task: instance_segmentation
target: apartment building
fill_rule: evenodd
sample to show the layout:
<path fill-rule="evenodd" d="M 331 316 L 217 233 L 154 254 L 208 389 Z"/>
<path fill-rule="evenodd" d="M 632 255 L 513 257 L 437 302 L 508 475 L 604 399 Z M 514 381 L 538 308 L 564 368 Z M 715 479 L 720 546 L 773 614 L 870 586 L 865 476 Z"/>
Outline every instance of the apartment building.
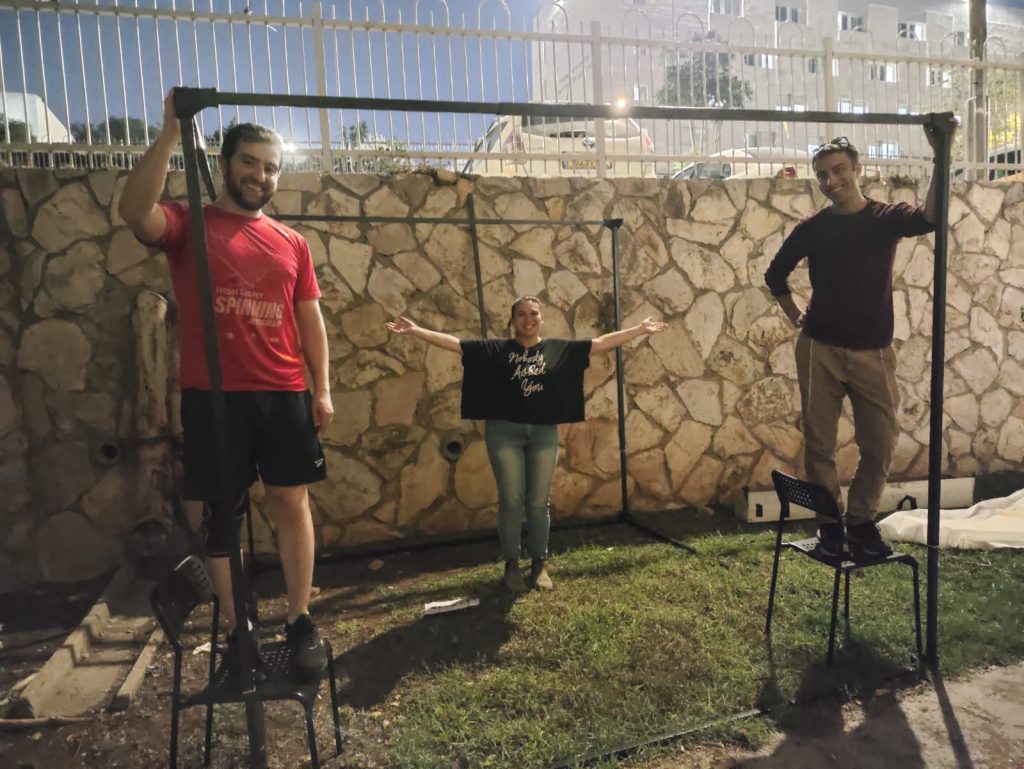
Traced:
<path fill-rule="evenodd" d="M 564 0 L 543 10 L 537 20 L 537 30 L 589 35 L 598 21 L 602 38 L 612 38 L 601 46 L 601 73 L 594 66 L 591 46 L 537 45 L 534 54 L 534 99 L 541 101 L 593 101 L 595 79 L 602 89 L 598 101 L 631 104 L 674 104 L 802 111 L 917 113 L 950 110 L 962 115 L 969 113 L 968 3 L 905 0 L 897 6 L 854 0 Z M 780 121 L 768 123 L 730 123 L 650 127 L 657 153 L 709 153 L 744 147 L 770 147 L 801 152 L 818 145 L 839 127 Z M 846 129 L 867 157 L 889 160 L 924 157 L 929 151 L 919 129 L 858 126 Z M 1018 62 L 1024 46 L 1024 9 L 990 2 L 987 13 L 990 61 Z M 1020 113 L 1021 72 L 1006 71 L 1002 77 L 995 113 Z M 694 41 L 709 40 L 728 46 L 731 53 L 694 52 Z M 1008 120 L 1018 132 L 1020 119 Z M 1015 135 L 1002 143 L 1020 142 Z"/>

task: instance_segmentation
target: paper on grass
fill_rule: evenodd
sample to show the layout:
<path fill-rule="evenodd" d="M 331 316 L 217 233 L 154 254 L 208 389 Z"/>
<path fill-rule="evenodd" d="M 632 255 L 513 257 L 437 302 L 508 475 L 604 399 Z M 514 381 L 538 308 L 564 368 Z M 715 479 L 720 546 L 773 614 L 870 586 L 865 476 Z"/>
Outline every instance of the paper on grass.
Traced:
<path fill-rule="evenodd" d="M 423 615 L 427 615 L 436 614 L 461 610 L 479 605 L 480 601 L 479 598 L 474 598 L 461 597 L 442 601 L 429 602 L 424 605 Z"/>

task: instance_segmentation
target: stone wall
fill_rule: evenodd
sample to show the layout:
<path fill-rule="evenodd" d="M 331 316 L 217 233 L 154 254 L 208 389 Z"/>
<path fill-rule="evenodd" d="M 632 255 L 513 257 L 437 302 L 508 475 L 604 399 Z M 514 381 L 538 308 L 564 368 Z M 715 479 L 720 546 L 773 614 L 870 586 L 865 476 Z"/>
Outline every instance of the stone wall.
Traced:
<path fill-rule="evenodd" d="M 281 212 L 466 218 L 466 195 L 474 191 L 477 216 L 545 221 L 620 217 L 624 326 L 652 314 L 670 322 L 670 331 L 630 344 L 625 351 L 629 490 L 634 509 L 661 509 L 720 501 L 742 486 L 766 487 L 771 468 L 797 470 L 801 448 L 791 329 L 762 285 L 765 266 L 795 222 L 825 203 L 811 183 L 800 180 L 705 181 L 549 179 L 464 179 L 442 173 L 384 176 L 284 177 L 274 203 Z M 0 586 L 87 577 L 122 559 L 129 530 L 143 518 L 168 518 L 177 479 L 178 416 L 174 382 L 174 307 L 163 257 L 136 242 L 115 211 L 124 179 L 115 172 L 2 170 L 0 188 L 6 220 L 0 270 Z M 460 225 L 322 223 L 299 228 L 312 245 L 328 328 L 337 418 L 325 440 L 331 478 L 312 490 L 320 547 L 493 528 L 496 496 L 479 425 L 459 420 L 459 356 L 387 333 L 384 322 L 402 312 L 428 327 L 467 337 L 480 334 L 469 228 Z M 956 476 L 1021 466 L 1024 447 L 1024 187 L 974 184 L 953 188 L 947 319 L 945 471 Z M 481 268 L 490 334 L 503 335 L 510 299 L 523 292 L 545 299 L 546 335 L 588 337 L 611 329 L 610 233 L 602 227 L 491 225 L 479 227 Z M 896 327 L 902 407 L 894 476 L 903 480 L 926 477 L 932 272 L 931 237 L 903 240 L 896 259 Z M 586 376 L 588 422 L 564 427 L 552 503 L 557 519 L 606 516 L 618 509 L 620 495 L 613 354 L 595 358 Z M 869 183 L 868 194 L 877 199 L 916 202 L 924 189 L 895 181 Z M 840 422 L 840 475 L 849 479 L 858 460 L 849 412 Z M 175 173 L 168 194 L 183 198 L 184 178 Z M 799 269 L 792 283 L 806 297 L 806 269 Z M 271 533 L 261 524 L 260 540 L 268 548 Z"/>

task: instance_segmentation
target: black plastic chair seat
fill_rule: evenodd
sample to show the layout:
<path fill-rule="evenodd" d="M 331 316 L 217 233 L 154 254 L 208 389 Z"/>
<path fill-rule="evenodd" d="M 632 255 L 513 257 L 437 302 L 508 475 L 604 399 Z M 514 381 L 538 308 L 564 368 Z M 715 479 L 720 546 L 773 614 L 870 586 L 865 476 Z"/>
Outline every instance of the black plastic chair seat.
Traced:
<path fill-rule="evenodd" d="M 315 703 L 323 680 L 329 676 L 327 668 L 315 682 L 299 682 L 291 675 L 288 650 L 285 641 L 262 643 L 259 650 L 264 680 L 256 682 L 256 693 L 258 698 L 265 701 L 284 700 L 295 700 L 308 709 Z M 229 674 L 222 663 L 217 668 L 209 685 L 184 699 L 181 705 L 183 709 L 199 705 L 227 703 L 243 703 L 244 699 L 239 678 Z M 329 659 L 333 659 L 332 649 L 328 640 L 322 640 Z"/>
<path fill-rule="evenodd" d="M 871 558 L 854 558 L 848 549 L 844 549 L 841 557 L 831 557 L 823 555 L 817 550 L 818 538 L 813 537 L 805 539 L 783 542 L 781 547 L 795 550 L 807 556 L 820 563 L 845 570 L 853 570 L 892 562 L 917 565 L 916 559 L 909 554 L 894 552 L 888 555 Z"/>

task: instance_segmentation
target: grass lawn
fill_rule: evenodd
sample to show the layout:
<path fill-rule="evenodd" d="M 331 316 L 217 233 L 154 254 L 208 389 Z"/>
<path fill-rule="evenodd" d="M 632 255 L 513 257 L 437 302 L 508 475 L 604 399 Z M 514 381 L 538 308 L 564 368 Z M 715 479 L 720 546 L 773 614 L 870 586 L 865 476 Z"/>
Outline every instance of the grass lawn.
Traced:
<path fill-rule="evenodd" d="M 419 578 L 387 578 L 387 567 L 350 602 L 341 591 L 315 612 L 337 655 L 348 742 L 346 766 L 378 765 L 399 768 L 549 767 L 590 751 L 602 752 L 639 739 L 700 724 L 760 706 L 773 708 L 771 715 L 731 722 L 699 735 L 759 744 L 786 703 L 812 701 L 826 692 L 861 689 L 866 683 L 894 677 L 914 665 L 910 569 L 895 564 L 858 573 L 851 582 L 851 639 L 843 649 L 842 630 L 834 668 L 824 668 L 832 579 L 830 571 L 792 552 L 783 553 L 771 651 L 765 645 L 763 631 L 775 529 L 746 526 L 721 515 L 709 519 L 688 513 L 662 516 L 658 525 L 686 538 L 698 551 L 694 556 L 621 525 L 553 533 L 550 567 L 556 590 L 511 598 L 498 586 L 499 564 L 478 560 Z M 942 552 L 939 647 L 944 675 L 985 662 L 1006 662 L 1024 657 L 1024 556 L 1013 551 L 975 552 Z M 423 602 L 457 596 L 478 596 L 481 606 L 446 615 L 422 617 Z M 922 565 L 922 612 L 924 616 L 924 548 L 906 545 Z M 658 751 L 647 751 L 627 764 L 636 767 Z M 793 525 L 794 537 L 813 527 Z"/>

